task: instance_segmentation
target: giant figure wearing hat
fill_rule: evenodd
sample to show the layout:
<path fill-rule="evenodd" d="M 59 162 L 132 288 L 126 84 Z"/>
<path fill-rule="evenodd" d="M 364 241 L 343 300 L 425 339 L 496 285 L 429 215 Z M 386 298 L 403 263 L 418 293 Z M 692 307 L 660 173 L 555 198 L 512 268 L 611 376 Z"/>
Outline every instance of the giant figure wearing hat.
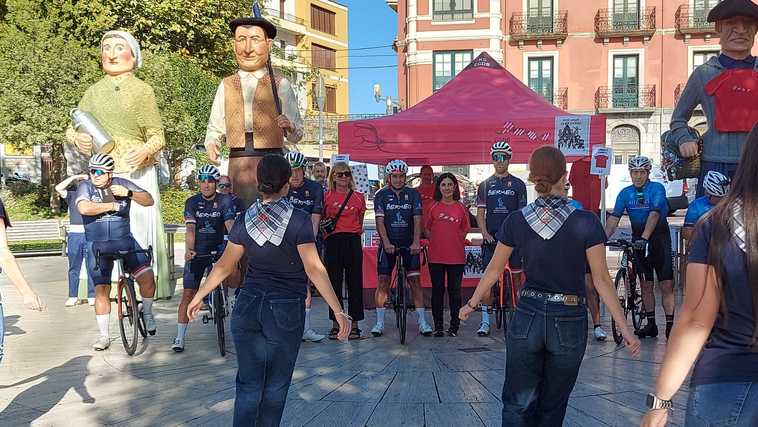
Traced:
<path fill-rule="evenodd" d="M 276 26 L 261 17 L 256 5 L 254 9 L 254 16 L 235 19 L 230 22 L 235 54 L 239 69 L 236 73 L 223 79 L 218 88 L 212 107 L 206 135 L 205 144 L 211 162 L 218 165 L 219 148 L 224 141 L 230 149 L 229 174 L 232 184 L 232 191 L 242 199 L 245 209 L 258 197 L 256 172 L 258 163 L 263 156 L 270 153 L 283 153 L 284 138 L 295 144 L 303 137 L 303 126 L 295 94 L 290 82 L 271 68 L 269 52 L 276 34 Z"/>
<path fill-rule="evenodd" d="M 700 105 L 705 113 L 709 130 L 703 135 L 702 146 L 701 173 L 698 186 L 698 197 L 703 194 L 702 179 L 709 170 L 715 170 L 731 177 L 736 170 L 747 135 L 758 120 L 758 62 L 752 52 L 758 25 L 758 5 L 750 0 L 723 0 L 712 8 L 707 18 L 708 22 L 715 23 L 716 32 L 720 39 L 721 53 L 693 71 L 680 97 L 672 116 L 671 125 L 671 136 L 678 145 L 682 156 L 688 158 L 697 156 L 700 148 L 695 133 L 689 127 L 689 122 L 696 107 Z"/>
<path fill-rule="evenodd" d="M 156 203 L 149 207 L 132 204 L 130 215 L 131 233 L 142 248 L 153 247 L 153 268 L 156 284 L 156 298 L 173 296 L 174 287 L 170 280 L 166 240 L 162 218 L 156 165 L 158 157 L 165 144 L 164 132 L 154 92 L 151 86 L 135 76 L 134 72 L 142 66 L 142 56 L 139 44 L 130 33 L 122 31 L 107 31 L 101 39 L 100 49 L 102 66 L 105 76 L 86 90 L 78 105 L 79 110 L 90 114 L 109 136 L 113 143 L 112 147 L 106 150 L 115 160 L 115 176 L 128 179 L 149 192 Z M 98 147 L 93 147 L 93 139 L 91 135 L 79 128 L 70 127 L 65 133 L 69 144 L 66 148 L 69 167 L 76 163 L 76 159 L 89 158 L 93 150 L 98 151 Z M 76 173 L 83 173 L 82 165 L 79 163 Z"/>

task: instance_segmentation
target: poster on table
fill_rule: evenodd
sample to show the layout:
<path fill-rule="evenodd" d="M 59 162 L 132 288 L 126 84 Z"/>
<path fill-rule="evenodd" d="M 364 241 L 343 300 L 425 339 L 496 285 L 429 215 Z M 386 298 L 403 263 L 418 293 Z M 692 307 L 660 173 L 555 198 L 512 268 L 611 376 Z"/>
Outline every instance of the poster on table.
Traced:
<path fill-rule="evenodd" d="M 555 147 L 561 150 L 565 156 L 588 156 L 590 153 L 590 142 L 589 137 L 591 116 L 575 116 L 557 116 L 555 119 Z"/>
<path fill-rule="evenodd" d="M 464 279 L 477 279 L 482 277 L 485 267 L 483 264 L 482 255 L 480 246 L 465 246 L 466 262 L 464 269 Z"/>

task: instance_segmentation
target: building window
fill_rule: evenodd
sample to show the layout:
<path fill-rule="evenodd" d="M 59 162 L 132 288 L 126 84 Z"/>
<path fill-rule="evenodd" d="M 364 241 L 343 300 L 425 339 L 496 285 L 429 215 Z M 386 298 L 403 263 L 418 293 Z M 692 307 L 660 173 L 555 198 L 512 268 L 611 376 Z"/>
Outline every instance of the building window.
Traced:
<path fill-rule="evenodd" d="M 554 85 L 554 65 L 552 57 L 540 57 L 536 58 L 528 58 L 528 86 L 533 90 L 545 98 L 548 102 L 553 103 Z"/>
<path fill-rule="evenodd" d="M 329 113 L 336 113 L 337 111 L 336 106 L 337 88 L 333 86 L 325 86 L 325 93 L 324 112 Z M 312 87 L 312 109 L 318 112 L 318 104 L 316 95 L 317 93 L 317 85 L 314 83 Z"/>
<path fill-rule="evenodd" d="M 335 13 L 326 9 L 311 4 L 311 27 L 316 30 L 322 32 L 334 35 L 335 33 Z"/>
<path fill-rule="evenodd" d="M 328 69 L 334 71 L 336 68 L 336 51 L 332 49 L 322 46 L 316 44 L 312 44 L 311 48 L 312 60 L 312 65 L 316 68 Z"/>
<path fill-rule="evenodd" d="M 622 155 L 614 155 L 614 164 L 617 165 L 622 165 L 624 164 Z"/>
<path fill-rule="evenodd" d="M 433 61 L 434 76 L 433 87 L 434 91 L 438 90 L 454 77 L 461 71 L 471 62 L 473 53 L 472 51 L 447 51 L 443 52 L 434 52 Z"/>
<path fill-rule="evenodd" d="M 693 70 L 702 65 L 712 58 L 718 56 L 720 52 L 717 50 L 712 51 L 699 51 L 693 53 Z"/>
<path fill-rule="evenodd" d="M 640 27 L 640 7 L 639 0 L 613 0 L 613 6 L 612 17 L 613 29 L 617 31 L 623 31 L 638 30 Z"/>
<path fill-rule="evenodd" d="M 640 152 L 640 144 L 641 138 L 639 130 L 635 127 L 630 125 L 623 125 L 614 128 L 611 133 L 611 144 L 614 154 L 614 164 L 625 164 L 628 160 L 630 158 L 639 154 Z"/>
<path fill-rule="evenodd" d="M 472 20 L 474 11 L 473 0 L 434 0 L 433 5 L 433 21 L 461 21 Z"/>
<path fill-rule="evenodd" d="M 694 8 L 692 16 L 693 24 L 697 27 L 702 27 L 708 25 L 707 16 L 710 11 L 715 5 L 722 0 L 694 0 Z"/>
<path fill-rule="evenodd" d="M 553 0 L 528 0 L 527 19 L 527 28 L 530 33 L 548 34 L 553 32 Z"/>
<path fill-rule="evenodd" d="M 613 108 L 637 108 L 639 105 L 639 95 L 640 91 L 639 84 L 639 59 L 638 55 L 617 55 L 613 57 L 613 75 L 612 102 Z"/>

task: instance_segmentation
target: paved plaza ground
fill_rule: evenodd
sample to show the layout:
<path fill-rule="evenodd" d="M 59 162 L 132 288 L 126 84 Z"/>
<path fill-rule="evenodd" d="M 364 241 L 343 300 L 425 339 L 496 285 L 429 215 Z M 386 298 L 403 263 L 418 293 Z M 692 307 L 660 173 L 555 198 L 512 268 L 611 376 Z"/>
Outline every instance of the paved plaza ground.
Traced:
<path fill-rule="evenodd" d="M 155 302 L 158 331 L 133 358 L 126 355 L 119 339 L 105 352 L 94 352 L 90 346 L 98 334 L 92 307 L 85 305 L 64 309 L 66 258 L 58 257 L 20 259 L 21 268 L 50 305 L 46 313 L 29 312 L 21 306 L 20 295 L 1 277 L 0 284 L 6 310 L 6 355 L 0 367 L 0 426 L 90 426 L 101 425 L 146 426 L 231 426 L 236 365 L 233 347 L 224 359 L 218 355 L 213 327 L 196 322 L 190 325 L 185 353 L 175 354 L 170 348 L 175 328 L 177 299 Z M 345 344 L 336 342 L 304 343 L 301 348 L 283 420 L 285 426 L 500 426 L 500 396 L 504 375 L 505 346 L 501 331 L 486 339 L 475 336 L 478 318 L 464 323 L 458 338 L 421 337 L 416 332 L 415 318 L 409 325 L 413 332 L 407 345 L 401 346 L 390 314 L 387 334 L 381 338 L 367 338 Z M 568 426 L 636 426 L 644 409 L 644 395 L 651 390 L 665 350 L 665 339 L 643 341 L 642 356 L 635 360 L 612 342 L 600 343 L 590 341 L 564 424 Z M 315 299 L 313 318 L 316 328 L 325 333 L 330 326 L 322 299 Z M 683 425 L 683 411 L 686 400 L 686 388 L 676 396 L 672 425 Z M 117 319 L 111 315 L 111 336 L 118 339 Z M 373 323 L 373 313 L 367 311 L 367 320 Z M 362 324 L 365 335 L 372 325 Z"/>

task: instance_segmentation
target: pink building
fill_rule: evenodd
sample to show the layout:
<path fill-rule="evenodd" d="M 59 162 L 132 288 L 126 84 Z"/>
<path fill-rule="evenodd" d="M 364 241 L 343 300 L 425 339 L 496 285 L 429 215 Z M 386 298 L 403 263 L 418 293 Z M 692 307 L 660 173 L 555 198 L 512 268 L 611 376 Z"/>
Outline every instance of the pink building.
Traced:
<path fill-rule="evenodd" d="M 464 68 L 472 58 L 485 50 L 531 88 L 560 107 L 574 113 L 601 113 L 607 116 L 607 143 L 614 148 L 614 164 L 625 164 L 629 156 L 640 153 L 659 159 L 660 134 L 667 129 L 673 108 L 690 72 L 720 50 L 713 25 L 706 22 L 706 15 L 719 0 L 387 0 L 388 5 L 398 13 L 398 33 L 397 37 L 399 96 L 401 106 L 407 108 L 429 96 Z M 696 112 L 691 124 L 702 130 L 706 125 L 702 112 Z"/>

